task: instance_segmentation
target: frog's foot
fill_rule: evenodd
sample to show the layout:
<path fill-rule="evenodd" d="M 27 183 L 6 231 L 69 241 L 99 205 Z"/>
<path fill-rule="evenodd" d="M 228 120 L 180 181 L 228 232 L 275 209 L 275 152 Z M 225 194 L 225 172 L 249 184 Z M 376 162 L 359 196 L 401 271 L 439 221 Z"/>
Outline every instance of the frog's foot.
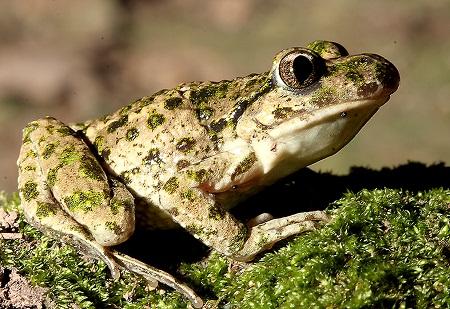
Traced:
<path fill-rule="evenodd" d="M 176 290 L 187 298 L 192 304 L 196 308 L 200 308 L 203 306 L 203 302 L 201 298 L 190 288 L 185 284 L 181 282 L 174 277 L 168 273 L 146 264 L 129 256 L 113 250 L 110 250 L 111 255 L 117 260 L 118 264 L 127 270 L 133 272 L 142 276 L 146 279 L 153 288 L 157 288 L 158 282 L 160 282 Z"/>
<path fill-rule="evenodd" d="M 319 222 L 328 222 L 331 218 L 323 211 L 312 211 L 308 212 L 300 213 L 285 217 L 269 220 L 254 226 L 249 229 L 249 235 L 242 248 L 231 256 L 234 258 L 241 261 L 250 261 L 259 253 L 272 247 L 277 242 L 290 236 L 299 234 L 316 229 Z"/>
<path fill-rule="evenodd" d="M 19 189 L 22 207 L 28 222 L 32 224 L 42 231 L 56 238 L 60 238 L 81 248 L 89 254 L 100 258 L 108 265 L 114 278 L 119 276 L 117 264 L 104 248 L 122 242 L 130 236 L 134 229 L 134 210 L 133 197 L 121 183 L 108 178 L 97 160 L 83 140 L 71 129 L 55 119 L 46 118 L 30 123 L 24 130 L 24 138 L 18 162 L 19 168 Z"/>

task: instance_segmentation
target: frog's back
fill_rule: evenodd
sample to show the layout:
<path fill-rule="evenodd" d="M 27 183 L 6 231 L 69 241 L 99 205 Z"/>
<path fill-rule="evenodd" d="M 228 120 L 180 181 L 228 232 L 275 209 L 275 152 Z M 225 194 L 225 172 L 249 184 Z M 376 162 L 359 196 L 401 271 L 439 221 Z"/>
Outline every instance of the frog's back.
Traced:
<path fill-rule="evenodd" d="M 267 79 L 267 74 L 253 75 L 229 81 L 181 84 L 174 89 L 160 91 L 149 97 L 144 97 L 110 115 L 88 123 L 85 129 L 86 136 L 96 150 L 99 157 L 103 158 L 109 170 L 121 180 L 134 192 L 135 196 L 144 198 L 147 203 L 157 204 L 159 200 L 159 191 L 169 178 L 184 170 L 221 151 L 220 147 L 227 135 L 234 135 L 233 130 L 224 130 L 229 124 L 239 107 L 239 103 L 259 91 L 261 81 Z"/>

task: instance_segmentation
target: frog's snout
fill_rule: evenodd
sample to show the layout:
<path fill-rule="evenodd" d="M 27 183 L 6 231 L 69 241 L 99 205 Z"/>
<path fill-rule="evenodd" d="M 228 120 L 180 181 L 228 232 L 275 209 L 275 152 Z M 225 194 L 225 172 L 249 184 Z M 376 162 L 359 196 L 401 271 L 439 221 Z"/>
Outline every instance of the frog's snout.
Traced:
<path fill-rule="evenodd" d="M 395 66 L 389 61 L 381 56 L 374 54 L 363 54 L 376 62 L 376 67 L 375 65 L 376 70 L 375 72 L 378 80 L 383 86 L 383 94 L 388 95 L 392 94 L 398 89 L 400 80 L 400 76 L 399 72 Z"/>

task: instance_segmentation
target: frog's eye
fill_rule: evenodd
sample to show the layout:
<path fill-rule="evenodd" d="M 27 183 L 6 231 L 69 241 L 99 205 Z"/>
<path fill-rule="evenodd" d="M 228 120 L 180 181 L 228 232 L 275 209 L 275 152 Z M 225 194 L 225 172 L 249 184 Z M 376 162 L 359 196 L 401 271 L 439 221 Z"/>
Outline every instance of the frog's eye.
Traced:
<path fill-rule="evenodd" d="M 322 59 L 314 53 L 305 49 L 299 49 L 289 53 L 282 58 L 279 64 L 279 73 L 282 80 L 287 86 L 296 89 L 303 89 L 315 83 L 320 77 L 322 73 L 323 63 Z"/>

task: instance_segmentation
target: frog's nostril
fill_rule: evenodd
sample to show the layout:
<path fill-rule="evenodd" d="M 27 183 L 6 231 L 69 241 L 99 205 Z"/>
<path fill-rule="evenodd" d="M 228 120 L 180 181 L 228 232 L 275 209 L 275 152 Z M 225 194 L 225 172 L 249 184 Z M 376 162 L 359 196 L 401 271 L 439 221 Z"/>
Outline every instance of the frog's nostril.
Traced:
<path fill-rule="evenodd" d="M 395 66 L 389 61 L 381 56 L 374 54 L 364 54 L 376 63 L 375 72 L 377 77 L 384 87 L 384 92 L 390 94 L 396 91 L 399 85 L 400 80 L 400 76 L 399 72 Z"/>

